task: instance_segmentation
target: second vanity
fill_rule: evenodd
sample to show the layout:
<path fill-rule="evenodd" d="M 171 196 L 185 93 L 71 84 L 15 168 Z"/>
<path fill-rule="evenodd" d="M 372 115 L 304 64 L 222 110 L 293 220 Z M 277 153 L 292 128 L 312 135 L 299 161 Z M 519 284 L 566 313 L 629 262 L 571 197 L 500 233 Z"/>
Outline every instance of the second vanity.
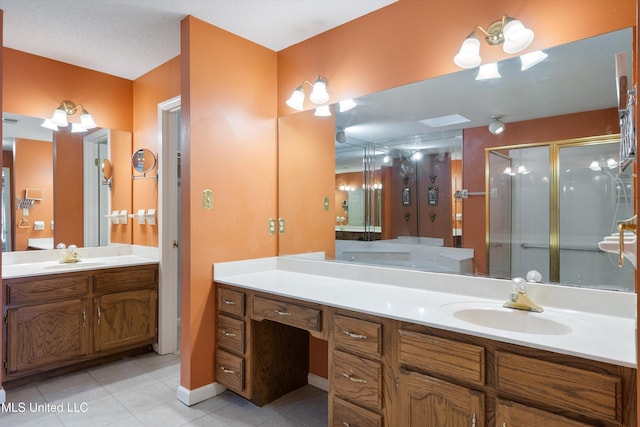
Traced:
<path fill-rule="evenodd" d="M 61 264 L 57 259 L 65 254 L 60 250 L 3 254 L 3 325 L 4 329 L 3 362 L 5 385 L 18 384 L 35 380 L 66 369 L 80 367 L 116 356 L 148 350 L 157 340 L 157 316 L 158 262 L 153 249 L 132 250 L 128 245 L 119 247 L 79 249 L 79 262 Z"/>
<path fill-rule="evenodd" d="M 545 308 L 542 314 L 502 308 L 512 290 L 510 281 L 449 275 L 285 257 L 214 264 L 217 310 L 215 371 L 217 381 L 260 406 L 308 382 L 309 335 L 329 341 L 329 426 L 414 426 L 418 425 L 495 426 L 549 425 L 573 427 L 590 425 L 636 426 L 636 406 L 635 294 L 529 283 L 528 292 L 532 300 Z"/>

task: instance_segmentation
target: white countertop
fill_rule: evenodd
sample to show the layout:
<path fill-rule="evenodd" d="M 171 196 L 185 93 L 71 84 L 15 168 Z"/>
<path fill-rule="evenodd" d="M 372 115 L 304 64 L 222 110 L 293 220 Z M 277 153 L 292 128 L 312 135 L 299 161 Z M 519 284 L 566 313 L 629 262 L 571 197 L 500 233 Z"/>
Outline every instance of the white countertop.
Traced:
<path fill-rule="evenodd" d="M 158 248 L 151 248 L 128 245 L 119 245 L 96 248 L 78 248 L 80 262 L 61 264 L 59 261 L 63 256 L 65 250 L 60 249 L 18 252 L 4 252 L 2 260 L 2 278 L 5 279 L 81 271 L 86 270 L 102 269 L 149 264 L 158 264 L 159 260 L 158 253 Z"/>
<path fill-rule="evenodd" d="M 463 308 L 509 310 L 501 308 L 512 289 L 511 281 L 416 271 L 289 257 L 276 257 L 262 259 L 214 264 L 214 281 L 306 301 L 491 339 L 629 367 L 636 368 L 636 294 L 543 284 L 527 284 L 528 294 L 534 302 L 544 307 L 544 313 L 516 312 L 517 316 L 534 316 L 556 322 L 567 329 L 552 334 L 528 333 L 507 330 L 510 324 L 500 325 L 500 329 L 482 326 L 459 319 L 453 315 L 454 311 Z"/>

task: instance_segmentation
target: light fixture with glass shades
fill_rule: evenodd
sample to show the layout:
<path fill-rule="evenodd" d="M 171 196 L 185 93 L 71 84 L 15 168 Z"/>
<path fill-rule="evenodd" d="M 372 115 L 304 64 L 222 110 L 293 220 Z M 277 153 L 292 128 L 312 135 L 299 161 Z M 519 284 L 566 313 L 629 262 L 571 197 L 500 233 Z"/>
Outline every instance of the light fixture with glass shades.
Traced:
<path fill-rule="evenodd" d="M 45 119 L 41 125 L 43 127 L 54 131 L 58 131 L 60 127 L 67 127 L 69 124 L 67 116 L 74 116 L 79 110 L 81 113 L 80 118 L 80 122 L 71 122 L 71 133 L 84 132 L 97 126 L 93 118 L 81 104 L 75 104 L 71 101 L 65 99 L 54 112 L 51 118 Z"/>
<path fill-rule="evenodd" d="M 494 22 L 485 30 L 483 27 L 478 25 L 467 37 L 462 44 L 461 48 L 454 58 L 454 63 L 462 68 L 474 68 L 480 65 L 482 61 L 480 54 L 480 39 L 477 30 L 481 32 L 487 44 L 494 46 L 502 44 L 503 49 L 505 53 L 511 54 L 519 52 L 528 47 L 534 39 L 534 35 L 533 31 L 527 28 L 517 19 L 504 15 L 501 19 Z"/>
<path fill-rule="evenodd" d="M 295 89 L 291 96 L 286 102 L 288 106 L 296 110 L 301 111 L 304 109 L 304 98 L 305 100 L 304 83 L 308 84 L 312 87 L 312 91 L 309 96 L 310 101 L 317 105 L 321 105 L 327 103 L 330 97 L 327 90 L 328 82 L 326 78 L 320 75 L 314 83 L 307 81 L 305 81 Z"/>
<path fill-rule="evenodd" d="M 502 133 L 505 129 L 505 125 L 501 120 L 502 116 L 492 116 L 488 128 L 491 133 L 495 135 L 498 135 Z"/>

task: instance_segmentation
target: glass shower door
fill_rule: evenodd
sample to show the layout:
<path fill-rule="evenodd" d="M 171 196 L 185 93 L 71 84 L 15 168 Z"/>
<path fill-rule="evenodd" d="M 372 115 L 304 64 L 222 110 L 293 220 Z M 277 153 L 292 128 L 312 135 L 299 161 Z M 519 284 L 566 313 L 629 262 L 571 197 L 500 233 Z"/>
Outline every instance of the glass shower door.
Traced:
<path fill-rule="evenodd" d="M 617 222 L 632 217 L 634 213 L 633 200 L 633 180 L 631 167 L 620 173 L 618 165 L 619 145 L 612 143 L 602 143 L 594 145 L 559 146 L 559 222 L 558 226 L 559 250 L 559 282 L 629 291 L 633 291 L 634 269 L 631 263 L 626 263 L 621 269 L 618 265 L 617 255 L 599 251 L 598 242 L 617 231 Z"/>

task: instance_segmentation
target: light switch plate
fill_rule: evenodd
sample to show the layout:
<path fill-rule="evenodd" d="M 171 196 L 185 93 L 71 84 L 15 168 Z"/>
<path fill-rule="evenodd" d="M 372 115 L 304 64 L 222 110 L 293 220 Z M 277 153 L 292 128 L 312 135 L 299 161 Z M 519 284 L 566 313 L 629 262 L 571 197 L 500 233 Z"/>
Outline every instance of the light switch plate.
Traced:
<path fill-rule="evenodd" d="M 212 190 L 208 189 L 204 189 L 206 190 L 203 190 L 202 199 L 203 207 L 206 209 L 211 209 L 213 206 L 213 195 Z"/>

